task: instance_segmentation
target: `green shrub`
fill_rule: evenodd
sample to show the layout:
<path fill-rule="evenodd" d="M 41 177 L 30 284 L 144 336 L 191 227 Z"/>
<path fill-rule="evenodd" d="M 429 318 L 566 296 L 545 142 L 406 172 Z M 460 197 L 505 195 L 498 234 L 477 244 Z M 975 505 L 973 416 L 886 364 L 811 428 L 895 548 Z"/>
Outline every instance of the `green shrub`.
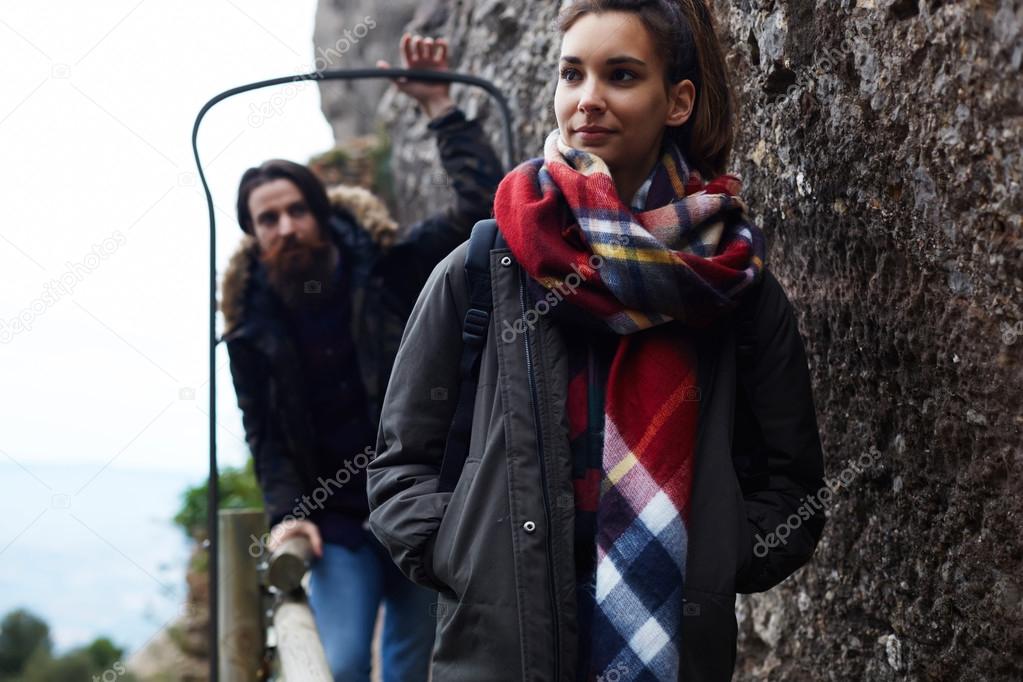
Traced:
<path fill-rule="evenodd" d="M 0 624 L 0 682 L 65 682 L 71 680 L 115 679 L 119 682 L 133 682 L 134 678 L 127 673 L 124 661 L 124 650 L 116 646 L 107 638 L 98 638 L 88 645 L 76 648 L 58 657 L 53 657 L 48 625 L 37 616 L 25 610 L 19 609 L 6 614 Z"/>
<path fill-rule="evenodd" d="M 243 468 L 224 468 L 219 472 L 218 483 L 220 509 L 245 508 L 263 509 L 263 503 L 261 493 L 254 473 L 253 462 L 251 457 Z M 208 480 L 196 486 L 188 488 L 182 495 L 182 506 L 172 520 L 191 538 L 200 541 L 206 537 L 207 521 Z"/>

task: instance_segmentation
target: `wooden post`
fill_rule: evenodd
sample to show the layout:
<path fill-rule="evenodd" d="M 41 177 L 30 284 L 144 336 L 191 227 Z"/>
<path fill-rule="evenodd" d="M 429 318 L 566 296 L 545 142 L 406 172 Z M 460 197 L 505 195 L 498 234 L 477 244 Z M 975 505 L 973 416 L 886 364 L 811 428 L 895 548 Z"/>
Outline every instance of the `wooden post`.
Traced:
<path fill-rule="evenodd" d="M 239 509 L 219 510 L 218 518 L 219 548 L 217 559 L 219 583 L 218 596 L 218 669 L 220 682 L 256 682 L 264 650 L 265 628 L 261 612 L 261 598 L 257 564 L 259 557 L 251 547 L 261 547 L 259 540 L 266 531 L 264 514 L 261 510 Z"/>
<path fill-rule="evenodd" d="M 274 613 L 273 622 L 277 640 L 277 650 L 283 676 L 286 682 L 334 682 L 318 633 L 313 616 L 303 591 L 280 594 Z"/>

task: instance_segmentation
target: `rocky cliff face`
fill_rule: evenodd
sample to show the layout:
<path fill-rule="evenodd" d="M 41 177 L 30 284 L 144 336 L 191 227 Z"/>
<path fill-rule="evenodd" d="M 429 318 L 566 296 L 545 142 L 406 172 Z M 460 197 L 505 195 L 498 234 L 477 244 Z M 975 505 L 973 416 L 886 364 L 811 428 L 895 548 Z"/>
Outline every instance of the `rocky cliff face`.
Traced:
<path fill-rule="evenodd" d="M 127 669 L 134 677 L 142 682 L 206 682 L 209 678 L 209 576 L 207 570 L 207 551 L 198 540 L 193 547 L 186 574 L 187 598 L 179 613 L 150 638 L 143 646 L 131 655 L 127 662 Z"/>
<path fill-rule="evenodd" d="M 878 463 L 843 485 L 831 508 L 829 527 L 813 563 L 773 593 L 743 603 L 745 671 L 754 678 L 774 668 L 785 679 L 1008 679 L 1023 670 L 1021 619 L 1021 497 L 1010 492 L 1023 464 L 1021 395 L 1023 209 L 1023 80 L 1021 74 L 1023 7 L 1020 3 L 872 1 L 815 6 L 807 2 L 749 3 L 718 7 L 745 103 L 741 143 L 735 158 L 771 242 L 771 262 L 798 308 L 810 358 L 830 477 L 847 477 L 856 458 L 869 453 Z"/>
<path fill-rule="evenodd" d="M 745 196 L 770 242 L 769 262 L 798 310 L 813 375 L 829 477 L 834 487 L 828 527 L 813 562 L 771 592 L 737 600 L 740 633 L 738 679 L 835 680 L 1019 679 L 1023 667 L 1023 532 L 1023 498 L 1018 492 L 1023 461 L 1023 370 L 1023 193 L 1023 4 L 1018 0 L 839 0 L 824 3 L 805 0 L 714 1 L 742 106 L 742 120 L 732 168 L 745 178 Z M 434 0 L 422 4 L 411 28 L 451 38 L 456 68 L 491 79 L 506 91 L 515 113 L 521 158 L 539 155 L 544 134 L 555 126 L 551 109 L 558 38 L 551 27 L 559 4 L 546 0 Z M 420 213 L 435 209 L 442 199 L 430 179 L 432 146 L 425 136 L 425 123 L 407 102 L 385 99 L 377 113 L 392 128 L 398 196 Z M 481 94 L 458 93 L 468 110 L 497 122 L 496 113 Z M 392 53 L 397 36 L 378 36 Z"/>
<path fill-rule="evenodd" d="M 370 0 L 319 0 L 316 15 L 314 34 L 314 70 L 373 67 L 378 59 L 385 59 L 395 66 L 400 66 L 396 46 L 404 27 L 413 17 L 417 2 L 413 0 L 390 0 L 386 3 Z M 376 128 L 376 111 L 389 83 L 385 80 L 346 81 L 321 84 L 321 106 L 325 116 L 333 128 L 336 141 L 341 142 L 350 137 L 374 132 Z"/>

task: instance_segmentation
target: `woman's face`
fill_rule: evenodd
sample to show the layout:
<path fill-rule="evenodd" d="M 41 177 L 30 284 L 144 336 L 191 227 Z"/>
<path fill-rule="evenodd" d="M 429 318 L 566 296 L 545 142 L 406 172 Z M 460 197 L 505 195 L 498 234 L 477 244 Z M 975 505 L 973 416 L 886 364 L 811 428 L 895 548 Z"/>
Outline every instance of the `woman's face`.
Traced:
<path fill-rule="evenodd" d="M 563 36 L 559 66 L 559 78 L 555 96 L 555 113 L 562 139 L 571 147 L 593 153 L 602 158 L 617 179 L 620 173 L 646 175 L 658 156 L 665 126 L 680 126 L 690 117 L 694 98 L 693 84 L 687 80 L 665 88 L 664 59 L 658 55 L 652 39 L 639 17 L 633 12 L 589 13 L 578 19 Z"/>

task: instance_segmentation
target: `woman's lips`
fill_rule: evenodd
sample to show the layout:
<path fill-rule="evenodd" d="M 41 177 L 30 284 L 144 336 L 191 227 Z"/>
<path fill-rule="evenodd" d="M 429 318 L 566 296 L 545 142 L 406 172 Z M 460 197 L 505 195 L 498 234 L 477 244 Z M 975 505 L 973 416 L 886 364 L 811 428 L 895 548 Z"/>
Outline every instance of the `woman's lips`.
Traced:
<path fill-rule="evenodd" d="M 615 133 L 608 129 L 594 127 L 594 128 L 585 127 L 587 128 L 576 129 L 576 132 L 584 142 L 591 143 L 603 141 Z"/>

